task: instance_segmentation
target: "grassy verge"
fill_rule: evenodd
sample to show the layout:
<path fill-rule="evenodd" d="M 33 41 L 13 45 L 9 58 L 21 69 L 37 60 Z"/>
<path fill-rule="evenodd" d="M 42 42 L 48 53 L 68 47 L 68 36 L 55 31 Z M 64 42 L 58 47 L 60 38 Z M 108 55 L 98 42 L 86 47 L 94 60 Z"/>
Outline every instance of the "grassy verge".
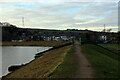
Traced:
<path fill-rule="evenodd" d="M 2 46 L 54 46 L 64 44 L 69 42 L 67 41 L 28 41 L 26 42 L 2 42 Z"/>
<path fill-rule="evenodd" d="M 63 62 L 64 57 L 67 52 L 71 47 L 72 46 L 64 46 L 66 47 L 57 48 L 59 49 L 52 50 L 43 54 L 44 55 L 40 57 L 31 62 L 25 66 L 24 66 L 10 74 L 4 77 L 4 79 L 7 78 L 46 78 L 49 74 L 53 72 L 60 63 L 61 65 L 61 62 Z"/>
<path fill-rule="evenodd" d="M 78 59 L 76 54 L 74 54 L 75 50 L 74 52 L 74 45 L 68 52 L 65 57 L 63 63 L 62 61 L 62 65 L 61 63 L 54 72 L 48 75 L 50 76 L 47 77 L 54 78 L 73 78 L 76 72 L 78 63 Z"/>
<path fill-rule="evenodd" d="M 98 44 L 101 46 L 110 50 L 111 50 L 119 55 L 120 55 L 120 51 L 117 50 L 120 50 L 120 45 L 118 44 Z"/>
<path fill-rule="evenodd" d="M 109 49 L 118 50 L 120 47 L 120 45 L 118 44 L 98 44 L 104 47 Z"/>
<path fill-rule="evenodd" d="M 90 44 L 85 44 L 81 46 L 82 48 L 83 54 L 84 52 L 92 64 L 93 66 L 96 71 L 96 77 L 99 78 L 118 78 L 120 75 L 118 69 L 118 65 L 120 65 L 120 62 L 119 61 L 112 58 L 104 54 L 107 54 L 105 53 L 109 54 L 110 53 L 105 50 L 97 46 Z"/>

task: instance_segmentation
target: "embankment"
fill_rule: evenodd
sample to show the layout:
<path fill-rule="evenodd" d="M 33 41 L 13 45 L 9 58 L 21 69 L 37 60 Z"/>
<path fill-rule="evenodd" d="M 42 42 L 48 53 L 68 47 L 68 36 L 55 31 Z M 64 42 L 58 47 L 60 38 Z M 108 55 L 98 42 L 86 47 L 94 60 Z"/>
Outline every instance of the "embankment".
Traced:
<path fill-rule="evenodd" d="M 8 78 L 46 78 L 49 74 L 55 70 L 58 65 L 62 63 L 63 60 L 65 55 L 71 47 L 71 45 L 67 45 L 67 46 L 56 47 L 55 49 L 48 51 L 44 52 L 42 56 L 37 58 L 24 66 L 17 70 L 16 70 L 13 72 L 4 77 L 3 78 L 3 79 Z"/>
<path fill-rule="evenodd" d="M 79 67 L 78 65 L 79 65 L 78 59 L 79 60 L 77 55 L 75 53 L 75 45 L 72 45 L 71 49 L 68 51 L 65 57 L 63 62 L 50 74 L 47 76 L 50 78 L 72 78 L 70 79 L 74 78 Z"/>
<path fill-rule="evenodd" d="M 119 78 L 120 74 L 119 73 L 119 68 L 118 67 L 120 64 L 119 60 L 117 60 L 111 56 L 114 56 L 114 53 L 112 53 L 109 51 L 105 49 L 95 45 L 91 44 L 84 44 L 80 47 L 82 48 L 82 52 L 85 53 L 86 57 L 88 58 L 96 72 L 96 78 L 114 78 L 112 79 L 117 78 Z"/>
<path fill-rule="evenodd" d="M 57 46 L 67 43 L 69 43 L 69 41 L 29 41 L 25 42 L 2 42 L 0 45 L 5 46 Z"/>

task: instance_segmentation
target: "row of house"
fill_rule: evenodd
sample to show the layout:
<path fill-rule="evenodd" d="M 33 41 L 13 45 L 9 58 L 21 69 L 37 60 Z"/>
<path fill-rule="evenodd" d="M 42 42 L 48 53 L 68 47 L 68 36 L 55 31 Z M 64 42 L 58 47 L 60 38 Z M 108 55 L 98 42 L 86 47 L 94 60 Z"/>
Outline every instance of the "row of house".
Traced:
<path fill-rule="evenodd" d="M 49 30 L 35 29 L 21 28 L 17 28 L 17 27 L 12 25 L 8 23 L 0 23 L 0 25 L 4 26 L 2 30 L 4 31 L 2 31 L 3 33 L 3 40 L 8 41 L 21 41 L 19 42 L 24 41 L 51 41 L 53 40 L 58 41 L 62 40 L 65 41 L 77 39 L 78 41 L 81 37 L 83 39 L 81 40 L 86 40 L 90 41 L 88 40 L 95 41 L 118 41 L 118 33 L 106 32 L 98 32 L 87 30 L 70 29 L 64 30 Z"/>
<path fill-rule="evenodd" d="M 51 32 L 53 33 L 49 32 L 43 32 L 36 34 L 38 33 L 31 35 L 27 35 L 24 33 L 20 36 L 20 40 L 27 41 L 35 41 L 33 40 L 38 41 L 54 41 L 52 40 L 57 41 L 61 41 L 59 40 L 66 41 L 71 40 L 78 39 L 82 38 L 83 40 L 86 39 L 94 41 L 103 41 L 107 42 L 110 41 L 108 42 L 113 41 L 111 42 L 116 41 L 117 41 L 118 37 L 118 33 L 111 33 L 97 32 L 89 31 L 85 33 L 80 33 L 76 32 L 78 33 L 70 32 L 55 32 L 57 33 L 53 32 L 55 33 Z"/>
<path fill-rule="evenodd" d="M 71 36 L 69 35 L 68 37 L 68 34 L 64 35 L 66 34 L 62 35 L 60 34 L 56 35 L 51 33 L 47 34 L 42 33 L 40 34 L 35 34 L 29 35 L 26 33 L 20 33 L 23 35 L 19 36 L 19 41 L 66 41 L 70 40 L 75 39 L 75 36 Z"/>

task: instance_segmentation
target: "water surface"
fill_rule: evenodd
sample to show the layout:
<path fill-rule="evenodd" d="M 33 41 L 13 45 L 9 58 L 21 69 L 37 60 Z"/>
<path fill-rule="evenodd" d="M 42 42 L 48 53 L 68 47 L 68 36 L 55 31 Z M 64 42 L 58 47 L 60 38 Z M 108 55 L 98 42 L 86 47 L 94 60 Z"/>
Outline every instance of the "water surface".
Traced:
<path fill-rule="evenodd" d="M 34 57 L 36 53 L 44 51 L 49 49 L 52 47 L 35 47 L 31 46 L 33 47 L 25 46 L 14 46 L 16 47 L 12 46 L 6 46 L 8 47 L 5 46 L 3 47 L 2 48 L 2 69 L 1 73 L 2 71 L 2 76 L 8 74 L 9 73 L 8 68 L 9 66 L 14 65 L 18 65 L 27 63 L 34 59 Z"/>

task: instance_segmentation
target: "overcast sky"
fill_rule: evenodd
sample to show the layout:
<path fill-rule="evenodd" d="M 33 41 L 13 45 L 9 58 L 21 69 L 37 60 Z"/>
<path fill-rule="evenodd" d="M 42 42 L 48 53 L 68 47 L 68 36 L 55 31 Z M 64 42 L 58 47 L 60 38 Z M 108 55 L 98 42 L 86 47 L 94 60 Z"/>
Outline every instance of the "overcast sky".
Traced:
<path fill-rule="evenodd" d="M 34 1 L 31 1 L 27 2 L 0 2 L 0 17 L 1 15 L 0 21 L 3 22 L 8 22 L 15 25 L 19 27 L 22 27 L 22 17 L 24 17 L 25 24 L 25 28 L 31 28 L 50 29 L 58 29 L 62 30 L 69 29 L 86 29 L 98 31 L 102 31 L 104 27 L 104 24 L 106 24 L 106 29 L 112 29 L 112 31 L 117 31 L 118 29 L 118 3 L 113 1 L 109 2 L 68 2 L 70 1 L 64 2 L 59 1 L 57 2 L 48 2 Z"/>

